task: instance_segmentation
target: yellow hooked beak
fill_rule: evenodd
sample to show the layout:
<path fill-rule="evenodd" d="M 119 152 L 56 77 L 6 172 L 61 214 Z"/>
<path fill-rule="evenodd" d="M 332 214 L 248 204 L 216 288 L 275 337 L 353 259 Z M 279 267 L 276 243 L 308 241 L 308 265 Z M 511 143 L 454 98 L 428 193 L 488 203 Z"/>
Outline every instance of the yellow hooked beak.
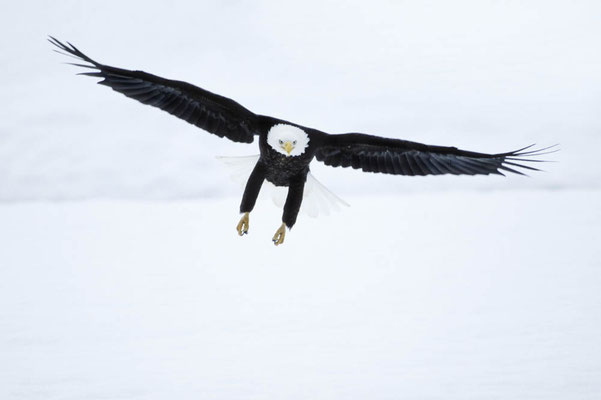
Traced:
<path fill-rule="evenodd" d="M 293 147 L 292 143 L 290 141 L 286 141 L 283 145 L 284 150 L 286 151 L 289 156 L 291 152 L 293 148 Z"/>

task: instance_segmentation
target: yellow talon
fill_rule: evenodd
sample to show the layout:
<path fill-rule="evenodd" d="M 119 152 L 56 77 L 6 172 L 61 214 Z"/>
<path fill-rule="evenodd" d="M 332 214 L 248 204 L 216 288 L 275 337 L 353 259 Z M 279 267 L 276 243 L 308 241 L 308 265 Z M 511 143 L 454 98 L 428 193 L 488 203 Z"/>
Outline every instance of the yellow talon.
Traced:
<path fill-rule="evenodd" d="M 284 241 L 286 231 L 286 227 L 285 223 L 282 223 L 282 224 L 278 229 L 272 239 L 275 245 L 277 246 L 283 243 Z"/>
<path fill-rule="evenodd" d="M 247 211 L 242 217 L 239 222 L 237 226 L 237 229 L 239 236 L 243 236 L 243 235 L 248 233 L 249 225 L 249 214 Z"/>

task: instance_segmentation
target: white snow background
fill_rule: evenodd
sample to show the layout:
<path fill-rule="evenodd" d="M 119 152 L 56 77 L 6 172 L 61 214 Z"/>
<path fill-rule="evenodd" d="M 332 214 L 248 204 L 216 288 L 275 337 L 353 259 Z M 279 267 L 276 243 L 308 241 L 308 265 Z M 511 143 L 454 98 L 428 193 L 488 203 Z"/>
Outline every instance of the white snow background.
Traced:
<path fill-rule="evenodd" d="M 601 171 L 597 150 L 601 144 L 601 3 L 594 1 L 452 1 L 290 2 L 30 1 L 3 4 L 0 21 L 0 399 L 597 399 L 601 394 Z M 484 152 L 506 152 L 535 142 L 542 146 L 561 143 L 561 151 L 531 177 L 397 177 L 312 165 L 313 175 L 352 205 L 334 216 L 316 219 L 301 216 L 281 248 L 269 242 L 282 215 L 264 196 L 251 216 L 250 236 L 239 238 L 235 233 L 241 189 L 230 181 L 215 156 L 257 154 L 256 145 L 240 145 L 213 136 L 158 110 L 140 104 L 82 77 L 45 41 L 48 34 L 70 41 L 99 62 L 186 81 L 235 99 L 247 108 L 333 133 L 356 131 Z"/>

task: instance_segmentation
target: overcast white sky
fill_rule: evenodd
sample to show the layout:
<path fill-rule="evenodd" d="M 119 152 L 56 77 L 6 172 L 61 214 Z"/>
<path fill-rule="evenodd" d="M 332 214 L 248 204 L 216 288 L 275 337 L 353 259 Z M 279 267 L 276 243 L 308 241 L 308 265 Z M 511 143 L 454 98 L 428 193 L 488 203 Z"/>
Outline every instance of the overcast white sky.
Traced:
<path fill-rule="evenodd" d="M 0 200 L 99 197 L 170 198 L 238 193 L 237 186 L 223 182 L 226 177 L 214 155 L 257 154 L 256 145 L 238 145 L 213 136 L 160 111 L 135 102 L 94 83 L 93 79 L 74 76 L 78 69 L 60 63 L 67 60 L 52 52 L 45 35 L 71 41 L 99 62 L 184 80 L 233 98 L 255 112 L 272 115 L 333 133 L 356 131 L 487 152 L 507 151 L 535 142 L 543 146 L 561 142 L 561 152 L 550 157 L 560 162 L 544 166 L 550 172 L 527 179 L 434 177 L 417 179 L 374 175 L 313 165 L 314 175 L 337 193 L 348 194 L 361 190 L 404 192 L 410 190 L 599 187 L 601 176 L 596 150 L 601 143 L 601 49 L 601 3 L 594 1 L 446 1 L 304 2 L 184 2 L 142 1 L 118 2 L 13 2 L 0 16 L 0 81 Z"/>

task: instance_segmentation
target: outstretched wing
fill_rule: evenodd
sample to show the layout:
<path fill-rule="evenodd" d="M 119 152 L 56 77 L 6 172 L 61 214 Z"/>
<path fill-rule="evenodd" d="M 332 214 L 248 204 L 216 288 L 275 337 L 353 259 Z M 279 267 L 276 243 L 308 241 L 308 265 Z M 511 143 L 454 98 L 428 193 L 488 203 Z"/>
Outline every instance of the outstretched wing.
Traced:
<path fill-rule="evenodd" d="M 323 138 L 323 143 L 316 153 L 316 159 L 330 166 L 337 167 L 350 167 L 368 172 L 373 172 L 400 175 L 441 175 L 445 174 L 462 175 L 479 175 L 498 174 L 503 175 L 502 171 L 525 175 L 519 169 L 524 169 L 538 171 L 538 169 L 523 163 L 540 162 L 530 157 L 546 154 L 553 146 L 544 149 L 530 150 L 532 145 L 512 152 L 493 154 L 489 154 L 466 151 L 451 147 L 435 146 L 396 139 L 392 139 L 357 133 L 329 135 Z"/>
<path fill-rule="evenodd" d="M 111 87 L 114 90 L 121 93 L 142 103 L 157 107 L 188 122 L 220 137 L 225 137 L 236 142 L 251 143 L 257 131 L 255 127 L 257 120 L 257 116 L 233 100 L 213 93 L 185 82 L 166 79 L 140 71 L 132 71 L 113 67 L 101 64 L 88 57 L 70 43 L 65 44 L 50 36 L 50 42 L 64 52 L 88 64 L 73 64 L 81 67 L 93 69 L 95 71 L 80 74 L 104 79 L 97 83 Z"/>

